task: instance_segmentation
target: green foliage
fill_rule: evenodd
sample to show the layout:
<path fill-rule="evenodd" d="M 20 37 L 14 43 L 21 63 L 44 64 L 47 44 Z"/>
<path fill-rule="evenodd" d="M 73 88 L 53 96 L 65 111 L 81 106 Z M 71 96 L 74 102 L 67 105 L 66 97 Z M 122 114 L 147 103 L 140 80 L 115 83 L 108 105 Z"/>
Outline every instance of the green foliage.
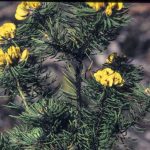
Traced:
<path fill-rule="evenodd" d="M 12 130 L 8 132 L 9 139 L 9 143 L 10 147 L 12 147 L 16 149 L 42 149 L 40 148 L 49 149 L 68 149 L 72 147 L 80 149 L 90 149 L 91 145 L 89 144 L 90 140 L 90 136 L 92 136 L 92 131 L 90 127 L 91 126 L 86 123 L 87 121 L 89 122 L 88 118 L 90 114 L 85 111 L 81 111 L 83 120 L 81 121 L 81 125 L 79 128 L 78 123 L 78 112 L 76 111 L 76 107 L 74 107 L 63 102 L 53 99 L 49 99 L 51 100 L 42 100 L 30 106 L 30 109 L 23 113 L 19 116 L 16 116 L 17 120 L 18 118 L 22 125 L 20 125 L 16 127 Z"/>
<path fill-rule="evenodd" d="M 30 17 L 22 24 L 18 26 L 16 41 L 17 44 L 26 46 L 27 47 L 29 46 L 32 51 L 40 51 L 41 54 L 44 55 L 47 53 L 65 52 L 67 55 L 71 54 L 77 58 L 81 57 L 81 59 L 86 56 L 86 53 L 91 54 L 94 50 L 98 50 L 101 52 L 104 50 L 111 40 L 115 39 L 119 30 L 128 23 L 129 18 L 126 14 L 126 10 L 123 12 L 118 12 L 114 13 L 111 17 L 107 17 L 102 11 L 96 13 L 90 8 L 85 7 L 83 3 L 79 3 L 55 2 L 48 3 L 43 3 L 42 7 L 35 11 L 32 17 Z M 47 34 L 48 36 L 46 39 L 43 34 Z"/>
<path fill-rule="evenodd" d="M 99 145 L 100 149 L 109 149 L 116 140 L 116 136 L 118 133 L 122 133 L 126 132 L 127 129 L 142 120 L 143 115 L 144 115 L 146 110 L 149 108 L 150 102 L 150 97 L 143 93 L 144 89 L 144 88 L 139 85 L 141 78 L 142 73 L 141 70 L 128 63 L 128 59 L 125 57 L 119 57 L 111 64 L 104 64 L 104 67 L 110 67 L 114 69 L 114 68 L 122 74 L 125 80 L 125 85 L 122 87 L 110 87 L 112 88 L 102 86 L 93 79 L 91 79 L 85 80 L 85 83 L 83 89 L 83 93 L 90 99 L 94 101 L 95 101 L 95 105 L 93 109 L 90 111 L 94 112 L 97 119 L 96 124 L 98 129 Z"/>
<path fill-rule="evenodd" d="M 29 103 L 31 103 L 38 100 L 39 98 L 43 97 L 47 97 L 54 93 L 57 88 L 58 87 L 51 89 L 53 88 L 49 85 L 55 81 L 55 74 L 52 74 L 52 72 L 48 72 L 44 69 L 44 65 L 41 63 L 34 64 L 37 62 L 35 58 L 31 58 L 31 60 L 24 64 L 20 64 L 10 68 L 6 68 L 2 73 L 0 79 L 1 89 L 2 87 L 5 91 L 7 93 L 14 99 L 19 93 L 18 89 L 20 86 L 22 91 L 23 89 L 24 96 L 28 99 Z M 49 76 L 51 76 L 51 78 L 48 82 Z"/>

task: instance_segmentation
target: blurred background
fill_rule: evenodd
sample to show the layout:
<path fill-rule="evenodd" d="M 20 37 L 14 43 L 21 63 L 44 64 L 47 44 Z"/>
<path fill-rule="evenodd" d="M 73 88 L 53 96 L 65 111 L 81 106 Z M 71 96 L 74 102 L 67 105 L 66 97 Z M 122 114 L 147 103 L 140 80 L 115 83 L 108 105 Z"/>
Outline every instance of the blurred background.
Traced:
<path fill-rule="evenodd" d="M 131 3 L 131 6 L 129 10 L 129 13 L 132 17 L 132 19 L 128 26 L 122 29 L 117 39 L 116 40 L 111 42 L 107 50 L 104 55 L 95 56 L 92 58 L 94 62 L 94 67 L 96 68 L 105 61 L 105 59 L 110 52 L 124 53 L 129 57 L 133 58 L 133 63 L 138 66 L 143 66 L 144 72 L 144 78 L 142 82 L 143 85 L 147 87 L 150 86 L 150 3 Z M 126 141 L 126 143 L 129 148 L 129 149 L 133 149 L 133 144 L 136 150 L 150 150 L 150 122 L 145 123 L 147 124 L 141 122 L 140 126 L 145 128 L 146 129 L 142 132 L 137 132 L 130 128 L 126 137 L 128 137 Z M 15 124 L 15 120 L 10 118 L 9 115 L 14 114 L 16 113 L 11 110 L 7 109 L 2 106 L 8 103 L 8 100 L 0 97 L 0 132 L 2 132 L 9 129 Z M 0 25 L 1 25 L 5 22 L 10 21 L 16 23 L 18 23 L 17 22 L 14 17 L 15 12 L 17 5 L 20 2 L 10 2 L 12 1 L 2 2 L 1 0 L 0 5 Z M 132 141 L 129 139 L 134 138 L 136 138 L 137 139 L 136 144 Z M 59 64 L 55 64 L 51 61 L 52 64 L 56 66 L 58 65 L 58 67 L 54 67 L 58 70 L 59 68 Z M 85 66 L 89 66 L 89 61 L 85 60 Z M 145 118 L 146 119 L 150 119 L 150 115 L 148 113 Z M 121 149 L 125 149 L 125 144 L 124 146 L 120 146 Z"/>

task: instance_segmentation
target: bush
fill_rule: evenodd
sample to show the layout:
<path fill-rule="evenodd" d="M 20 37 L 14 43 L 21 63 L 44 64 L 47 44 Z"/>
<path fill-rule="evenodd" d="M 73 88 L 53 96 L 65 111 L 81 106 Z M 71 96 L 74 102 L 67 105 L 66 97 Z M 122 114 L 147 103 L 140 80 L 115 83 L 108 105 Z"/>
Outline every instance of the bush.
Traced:
<path fill-rule="evenodd" d="M 142 69 L 130 64 L 130 60 L 125 56 L 119 56 L 115 53 L 109 55 L 105 63 L 95 72 L 91 72 L 92 64 L 90 56 L 96 53 L 103 53 L 107 48 L 110 41 L 114 40 L 123 26 L 127 25 L 130 20 L 128 13 L 128 5 L 123 3 L 85 2 L 22 2 L 17 6 L 15 17 L 19 23 L 16 25 L 12 23 L 5 23 L 0 28 L 0 63 L 1 69 L 0 84 L 13 101 L 7 106 L 20 112 L 19 116 L 10 116 L 19 121 L 21 123 L 5 133 L 1 133 L 0 146 L 2 150 L 18 150 L 22 149 L 25 150 L 29 149 L 36 150 L 40 149 L 47 150 L 102 150 L 111 149 L 117 142 L 128 128 L 138 123 L 149 109 L 150 99 L 148 92 L 148 88 L 144 93 L 144 88 L 140 83 L 143 77 Z M 63 81 L 53 89 L 53 84 L 57 78 L 57 74 L 44 67 L 44 62 L 51 57 L 56 57 L 59 52 L 58 61 L 64 61 L 68 64 L 63 74 Z M 83 70 L 83 60 L 87 58 L 91 61 L 91 63 L 87 70 Z M 89 78 L 83 77 L 88 71 L 92 76 Z M 18 96 L 20 100 L 16 103 L 14 100 Z"/>

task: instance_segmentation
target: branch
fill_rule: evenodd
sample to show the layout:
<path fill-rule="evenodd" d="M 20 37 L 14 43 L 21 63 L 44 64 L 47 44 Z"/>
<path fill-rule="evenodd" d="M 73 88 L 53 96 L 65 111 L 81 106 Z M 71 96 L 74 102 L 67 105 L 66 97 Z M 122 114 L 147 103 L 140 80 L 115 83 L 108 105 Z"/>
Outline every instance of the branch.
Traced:
<path fill-rule="evenodd" d="M 75 83 L 76 88 L 77 98 L 77 102 L 78 104 L 77 103 L 79 110 L 82 105 L 82 101 L 81 90 L 81 85 L 82 79 L 81 74 L 83 65 L 81 60 L 77 60 L 75 68 L 75 71 L 76 75 L 75 73 L 76 79 L 76 85 Z"/>

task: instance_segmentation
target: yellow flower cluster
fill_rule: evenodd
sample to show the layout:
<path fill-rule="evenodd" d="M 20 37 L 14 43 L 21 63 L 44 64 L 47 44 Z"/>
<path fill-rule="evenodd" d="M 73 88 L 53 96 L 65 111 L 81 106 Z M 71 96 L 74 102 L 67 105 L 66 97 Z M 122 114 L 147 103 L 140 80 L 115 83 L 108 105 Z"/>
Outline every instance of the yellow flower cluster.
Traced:
<path fill-rule="evenodd" d="M 120 9 L 124 8 L 124 6 L 122 2 L 107 2 L 109 3 L 101 2 L 86 2 L 87 4 L 88 5 L 97 11 L 103 7 L 105 7 L 105 14 L 109 16 L 112 15 L 112 9 L 116 8 L 118 10 L 122 10 Z"/>
<path fill-rule="evenodd" d="M 97 11 L 101 8 L 105 6 L 105 3 L 103 2 L 86 2 L 88 5 Z"/>
<path fill-rule="evenodd" d="M 19 47 L 12 46 L 8 48 L 7 52 L 4 52 L 0 47 L 0 65 L 6 65 L 4 64 L 10 65 L 14 63 L 12 62 L 16 60 L 22 62 L 20 61 L 25 61 L 27 60 L 29 55 L 29 52 L 26 48 L 21 54 L 20 49 Z"/>
<path fill-rule="evenodd" d="M 16 29 L 16 25 L 13 23 L 5 23 L 1 26 L 0 27 L 0 41 L 3 42 L 6 38 L 8 40 L 12 38 L 14 38 Z"/>
<path fill-rule="evenodd" d="M 110 54 L 106 60 L 106 63 L 110 64 L 114 61 L 117 56 L 117 53 L 113 52 L 115 53 Z"/>
<path fill-rule="evenodd" d="M 32 12 L 34 10 L 40 7 L 41 6 L 41 2 L 21 2 L 17 7 L 15 17 L 17 20 L 25 20 Z"/>
<path fill-rule="evenodd" d="M 117 72 L 113 70 L 110 68 L 104 68 L 106 69 L 99 70 L 95 73 L 94 74 L 95 80 L 104 86 L 112 87 L 114 85 L 123 86 L 124 82 L 125 82 L 121 75 Z"/>

